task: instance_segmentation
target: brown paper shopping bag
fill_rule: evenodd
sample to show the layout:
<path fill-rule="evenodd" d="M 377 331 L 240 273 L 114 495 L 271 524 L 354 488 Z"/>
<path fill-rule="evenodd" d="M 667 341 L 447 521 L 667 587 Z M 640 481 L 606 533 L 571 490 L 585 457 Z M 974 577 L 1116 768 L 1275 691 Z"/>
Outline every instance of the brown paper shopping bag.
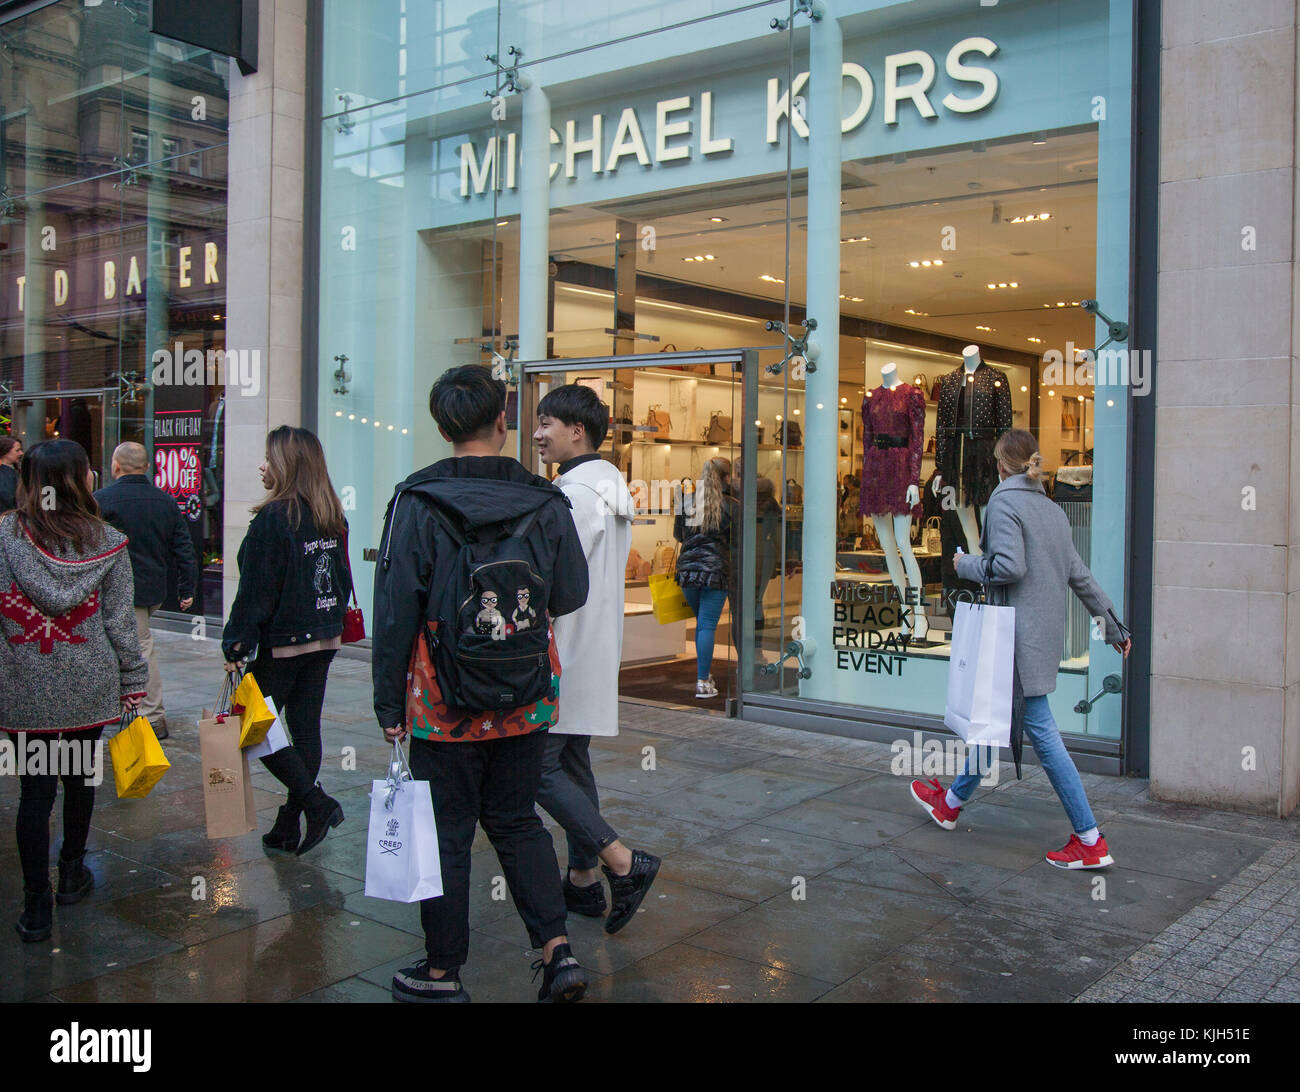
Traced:
<path fill-rule="evenodd" d="M 247 756 L 240 748 L 241 726 L 239 717 L 230 715 L 227 708 L 228 686 L 225 686 L 214 711 L 198 722 L 202 777 L 207 828 L 207 836 L 211 839 L 241 836 L 256 829 L 257 820 Z"/>

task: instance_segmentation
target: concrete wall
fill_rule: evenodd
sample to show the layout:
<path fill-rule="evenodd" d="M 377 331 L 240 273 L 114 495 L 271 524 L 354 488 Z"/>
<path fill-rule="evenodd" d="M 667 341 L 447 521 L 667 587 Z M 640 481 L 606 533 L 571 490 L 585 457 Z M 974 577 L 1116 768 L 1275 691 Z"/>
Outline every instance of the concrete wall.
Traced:
<path fill-rule="evenodd" d="M 228 236 L 227 345 L 230 349 L 258 349 L 261 361 L 260 390 L 250 397 L 231 387 L 226 394 L 224 514 L 224 602 L 227 615 L 238 586 L 236 555 L 250 519 L 248 508 L 264 495 L 257 469 L 263 458 L 266 432 L 280 424 L 301 424 L 304 167 L 306 56 L 306 0 L 262 0 L 259 23 L 259 70 L 245 78 L 231 62 Z"/>
<path fill-rule="evenodd" d="M 1284 815 L 1295 809 L 1300 796 L 1300 507 L 1292 498 L 1292 476 L 1300 458 L 1300 407 L 1296 402 L 1296 119 L 1297 13 L 1295 0 L 1166 0 L 1163 6 L 1160 175 L 1159 337 L 1152 670 L 1151 789 L 1152 797 Z"/>

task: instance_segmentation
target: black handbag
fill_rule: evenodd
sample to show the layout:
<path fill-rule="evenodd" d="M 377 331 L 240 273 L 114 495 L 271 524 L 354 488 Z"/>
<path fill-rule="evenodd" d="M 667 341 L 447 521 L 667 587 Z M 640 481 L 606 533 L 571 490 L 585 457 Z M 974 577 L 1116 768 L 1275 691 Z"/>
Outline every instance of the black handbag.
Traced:
<path fill-rule="evenodd" d="M 790 448 L 800 448 L 802 444 L 801 426 L 796 422 L 786 420 L 782 422 L 777 434 L 778 442 Z"/>

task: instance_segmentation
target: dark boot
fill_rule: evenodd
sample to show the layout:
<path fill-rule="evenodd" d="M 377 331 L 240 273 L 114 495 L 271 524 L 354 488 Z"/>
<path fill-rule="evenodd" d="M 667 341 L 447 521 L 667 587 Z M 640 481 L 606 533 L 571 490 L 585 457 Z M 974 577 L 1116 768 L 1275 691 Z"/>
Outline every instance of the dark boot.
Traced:
<path fill-rule="evenodd" d="M 264 835 L 262 840 L 265 848 L 293 852 L 298 848 L 301 838 L 301 823 L 302 807 L 300 803 L 290 800 L 279 808 L 276 820 L 270 831 Z"/>
<path fill-rule="evenodd" d="M 59 878 L 56 899 L 59 905 L 68 905 L 76 903 L 86 896 L 94 887 L 94 877 L 92 872 L 84 865 L 84 852 L 79 856 L 68 861 L 60 854 L 58 865 Z"/>
<path fill-rule="evenodd" d="M 53 910 L 54 903 L 52 889 L 47 885 L 43 891 L 33 892 L 24 888 L 25 909 L 15 926 L 23 942 L 32 943 L 48 939 L 52 933 Z"/>
<path fill-rule="evenodd" d="M 336 827 L 343 822 L 344 816 L 341 806 L 336 800 L 326 795 L 318 783 L 307 795 L 303 801 L 303 808 L 307 819 L 306 832 L 296 854 L 302 856 L 318 845 L 331 827 Z"/>

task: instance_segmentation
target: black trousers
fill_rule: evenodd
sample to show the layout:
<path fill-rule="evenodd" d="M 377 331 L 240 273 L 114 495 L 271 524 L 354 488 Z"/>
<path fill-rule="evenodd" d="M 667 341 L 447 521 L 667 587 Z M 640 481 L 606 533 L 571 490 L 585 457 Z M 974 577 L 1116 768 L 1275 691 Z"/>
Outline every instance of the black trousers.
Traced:
<path fill-rule="evenodd" d="M 287 658 L 272 658 L 269 649 L 261 653 L 249 668 L 263 694 L 272 698 L 286 725 L 293 746 L 262 758 L 263 764 L 286 788 L 291 802 L 300 803 L 315 785 L 322 761 L 321 714 L 329 669 L 335 650 L 325 650 Z"/>
<path fill-rule="evenodd" d="M 538 948 L 566 932 L 566 909 L 552 839 L 534 809 L 548 733 L 540 731 L 527 735 L 472 743 L 411 739 L 410 762 L 414 778 L 429 781 L 437 828 L 444 895 L 421 901 L 421 922 L 426 938 L 426 951 L 431 967 L 448 970 L 463 965 L 468 957 L 470 856 L 477 825 L 480 821 L 496 852 L 517 911 L 526 926 L 532 946 Z"/>
<path fill-rule="evenodd" d="M 20 798 L 16 821 L 16 835 L 25 888 L 35 892 L 44 891 L 49 885 L 50 819 L 61 777 L 64 786 L 63 845 L 60 855 L 67 860 L 75 859 L 85 852 L 95 798 L 95 786 L 88 783 L 90 772 L 81 767 L 60 773 L 58 769 L 58 749 L 51 746 L 54 741 L 65 741 L 76 746 L 80 755 L 84 755 L 84 745 L 100 740 L 103 728 L 96 728 L 45 734 L 7 734 L 17 753 L 20 747 L 26 754 L 28 766 L 32 766 L 35 750 L 41 750 L 44 757 L 43 768 L 52 772 L 44 774 L 21 774 L 20 779 Z"/>

